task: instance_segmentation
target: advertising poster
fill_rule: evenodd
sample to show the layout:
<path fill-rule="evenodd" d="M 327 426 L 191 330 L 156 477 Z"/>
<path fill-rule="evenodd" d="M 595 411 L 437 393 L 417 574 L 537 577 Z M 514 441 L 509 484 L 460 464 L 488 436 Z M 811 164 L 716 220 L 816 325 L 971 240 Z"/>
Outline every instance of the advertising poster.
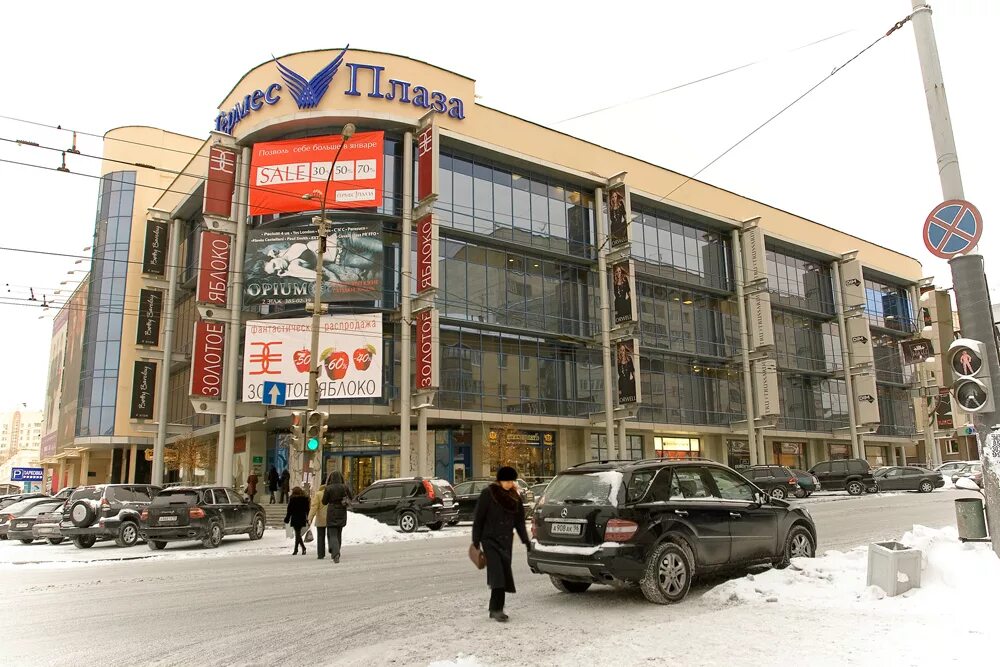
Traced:
<path fill-rule="evenodd" d="M 639 369 L 636 356 L 637 343 L 636 339 L 626 339 L 614 344 L 617 374 L 617 405 L 635 404 L 639 402 L 640 385 L 639 380 Z"/>
<path fill-rule="evenodd" d="M 634 265 L 631 259 L 614 264 L 611 268 L 613 296 L 613 321 L 614 325 L 637 321 L 637 305 L 634 296 Z"/>
<path fill-rule="evenodd" d="M 192 348 L 192 363 L 190 393 L 193 396 L 221 399 L 225 343 L 225 325 L 221 323 L 202 320 L 198 319 L 195 324 Z"/>
<path fill-rule="evenodd" d="M 383 246 L 381 222 L 335 224 L 327 238 L 325 251 L 321 255 L 315 227 L 309 224 L 279 229 L 256 229 L 248 233 L 244 271 L 244 305 L 305 303 L 313 298 L 317 262 L 322 262 L 323 276 L 322 301 L 327 302 L 341 302 L 372 301 L 382 298 Z"/>
<path fill-rule="evenodd" d="M 609 222 L 609 240 L 611 250 L 620 247 L 629 243 L 631 239 L 629 222 L 631 217 L 627 189 L 625 183 L 619 183 L 608 188 L 608 195 L 607 206 Z"/>
<path fill-rule="evenodd" d="M 217 305 L 223 307 L 227 304 L 231 251 L 233 236 L 227 234 L 210 231 L 202 231 L 200 239 L 200 259 L 196 292 L 196 299 L 197 303 Z"/>
<path fill-rule="evenodd" d="M 154 393 L 156 378 L 156 362 L 135 361 L 134 366 L 131 402 L 130 419 L 153 419 Z"/>
<path fill-rule="evenodd" d="M 320 318 L 320 371 L 319 392 L 321 400 L 330 400 L 381 397 L 383 368 L 382 313 L 327 316 Z M 306 400 L 308 396 L 309 372 L 311 365 L 311 317 L 248 321 L 246 326 L 243 370 L 242 397 L 243 402 L 261 402 L 264 380 L 288 384 L 286 395 L 289 401 Z"/>
<path fill-rule="evenodd" d="M 340 149 L 344 139 L 339 135 L 260 143 L 254 144 L 251 165 L 249 211 L 250 216 L 289 213 L 321 209 L 322 198 L 332 166 L 334 175 L 330 178 L 326 204 L 327 209 L 363 208 L 381 206 L 383 201 L 383 132 L 365 132 L 356 134 Z M 303 199 L 303 195 L 314 195 L 314 199 Z M 331 165 L 336 155 L 336 165 Z"/>
<path fill-rule="evenodd" d="M 160 341 L 160 332 L 163 298 L 162 290 L 141 289 L 139 299 L 139 314 L 137 322 L 136 345 L 158 346 Z"/>
<path fill-rule="evenodd" d="M 218 145 L 210 146 L 208 172 L 204 191 L 203 214 L 229 218 L 231 214 L 235 185 L 237 156 L 235 150 Z"/>
<path fill-rule="evenodd" d="M 165 276 L 169 231 L 168 222 L 155 220 L 147 220 L 146 224 L 142 265 L 142 272 L 150 275 Z"/>

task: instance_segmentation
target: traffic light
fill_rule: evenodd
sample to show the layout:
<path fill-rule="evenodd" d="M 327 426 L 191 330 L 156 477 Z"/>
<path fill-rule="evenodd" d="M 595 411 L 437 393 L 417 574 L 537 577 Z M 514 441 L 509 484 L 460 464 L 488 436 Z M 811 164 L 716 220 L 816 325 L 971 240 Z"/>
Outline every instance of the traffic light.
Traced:
<path fill-rule="evenodd" d="M 948 352 L 948 364 L 954 376 L 951 389 L 956 399 L 956 403 L 961 410 L 972 413 L 984 412 L 989 413 L 994 411 L 994 400 L 991 394 L 991 381 L 988 371 L 988 360 L 986 346 L 981 342 L 973 339 L 961 338 L 951 343 Z"/>
<path fill-rule="evenodd" d="M 291 418 L 291 436 L 293 441 L 292 446 L 294 448 L 303 444 L 304 440 L 304 426 L 306 413 L 292 413 Z"/>
<path fill-rule="evenodd" d="M 328 412 L 309 412 L 306 419 L 305 452 L 315 452 L 321 449 L 327 426 Z"/>

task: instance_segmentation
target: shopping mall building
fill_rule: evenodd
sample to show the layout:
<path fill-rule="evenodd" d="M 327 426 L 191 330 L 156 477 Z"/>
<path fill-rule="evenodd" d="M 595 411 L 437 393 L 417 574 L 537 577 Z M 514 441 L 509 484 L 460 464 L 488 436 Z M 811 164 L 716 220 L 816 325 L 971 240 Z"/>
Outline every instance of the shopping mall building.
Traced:
<path fill-rule="evenodd" d="M 232 88 L 197 139 L 149 127 L 123 127 L 107 132 L 90 278 L 72 298 L 52 349 L 65 372 L 49 386 L 61 416 L 42 458 L 59 484 L 156 479 L 161 456 L 167 476 L 245 482 L 248 473 L 299 465 L 288 410 L 305 406 L 311 302 L 319 264 L 324 305 L 321 410 L 330 414 L 323 450 L 308 469 L 343 470 L 356 486 L 409 472 L 459 479 L 490 474 L 501 463 L 515 463 L 526 477 L 548 477 L 567 465 L 595 458 L 707 457 L 734 465 L 773 461 L 803 469 L 830 458 L 865 457 L 874 464 L 937 460 L 952 449 L 956 425 L 926 430 L 924 400 L 915 398 L 920 369 L 902 364 L 899 344 L 919 333 L 948 342 L 952 325 L 947 293 L 929 291 L 917 260 L 839 231 L 836 219 L 818 223 L 476 103 L 475 81 L 426 63 L 386 53 L 338 49 L 290 54 L 254 67 Z M 333 233 L 321 249 L 313 222 L 325 202 Z M 346 142 L 340 136 L 350 122 L 358 131 Z"/>

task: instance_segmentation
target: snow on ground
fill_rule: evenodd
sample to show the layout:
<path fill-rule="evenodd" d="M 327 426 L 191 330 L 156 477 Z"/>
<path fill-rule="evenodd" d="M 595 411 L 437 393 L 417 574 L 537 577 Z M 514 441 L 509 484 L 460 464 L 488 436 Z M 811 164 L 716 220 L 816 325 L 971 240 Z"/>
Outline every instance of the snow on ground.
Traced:
<path fill-rule="evenodd" d="M 815 559 L 796 559 L 787 570 L 766 570 L 709 587 L 697 585 L 684 603 L 667 606 L 644 605 L 639 595 L 633 604 L 624 604 L 599 588 L 578 596 L 553 594 L 560 618 L 518 617 L 520 604 L 511 605 L 512 621 L 505 626 L 483 625 L 450 663 L 437 651 L 427 657 L 440 660 L 432 665 L 626 665 L 639 664 L 692 665 L 749 664 L 759 667 L 800 663 L 814 666 L 869 665 L 988 664 L 996 659 L 995 600 L 1000 598 L 1000 561 L 987 543 L 961 543 L 953 527 L 937 530 L 916 525 L 897 541 L 923 552 L 922 587 L 892 598 L 876 587 L 866 587 L 867 545 L 845 552 L 831 551 Z M 565 626 L 578 626 L 588 639 L 580 642 L 566 637 Z"/>
<path fill-rule="evenodd" d="M 270 554 L 278 554 L 292 549 L 294 541 L 286 536 L 284 528 L 268 528 L 260 541 L 252 541 L 245 535 L 226 536 L 218 549 L 205 548 L 198 542 L 170 542 L 163 551 L 152 551 L 142 542 L 131 548 L 118 548 L 113 541 L 102 541 L 87 549 L 79 549 L 67 540 L 59 545 L 51 545 L 41 541 L 28 545 L 9 540 L 0 541 L 0 567 L 19 565 L 62 567 L 128 560 L 156 559 L 208 558 Z M 453 537 L 471 534 L 471 526 L 445 527 L 438 531 L 424 529 L 408 534 L 366 516 L 351 513 L 343 533 L 344 547 L 358 545 Z M 315 541 L 307 543 L 309 552 L 313 552 Z"/>

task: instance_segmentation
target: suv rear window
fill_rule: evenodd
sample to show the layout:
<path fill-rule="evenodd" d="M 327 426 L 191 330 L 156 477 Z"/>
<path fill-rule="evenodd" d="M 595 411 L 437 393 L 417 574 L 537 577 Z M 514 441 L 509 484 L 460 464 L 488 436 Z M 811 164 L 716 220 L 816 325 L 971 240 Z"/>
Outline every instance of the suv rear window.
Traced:
<path fill-rule="evenodd" d="M 88 487 L 75 490 L 70 498 L 70 503 L 80 500 L 99 500 L 102 494 L 100 490 L 95 487 Z"/>
<path fill-rule="evenodd" d="M 167 506 L 173 504 L 196 504 L 198 501 L 198 492 L 193 490 L 165 490 L 154 497 L 151 504 L 154 506 Z"/>
<path fill-rule="evenodd" d="M 575 504 L 606 504 L 617 505 L 618 494 L 621 487 L 623 478 L 622 473 L 615 471 L 603 471 L 587 473 L 564 474 L 556 477 L 546 489 L 546 502 Z"/>
<path fill-rule="evenodd" d="M 445 497 L 454 497 L 454 492 L 452 487 L 447 481 L 441 480 L 432 480 L 431 482 L 436 496 L 444 498 Z"/>

